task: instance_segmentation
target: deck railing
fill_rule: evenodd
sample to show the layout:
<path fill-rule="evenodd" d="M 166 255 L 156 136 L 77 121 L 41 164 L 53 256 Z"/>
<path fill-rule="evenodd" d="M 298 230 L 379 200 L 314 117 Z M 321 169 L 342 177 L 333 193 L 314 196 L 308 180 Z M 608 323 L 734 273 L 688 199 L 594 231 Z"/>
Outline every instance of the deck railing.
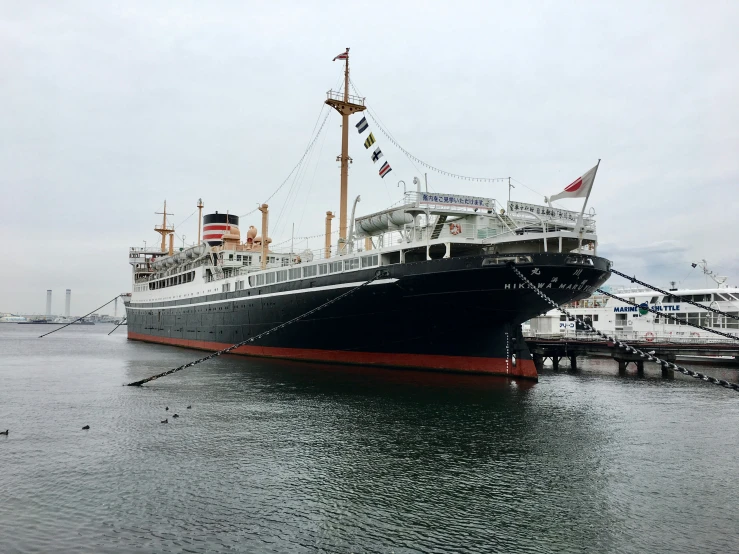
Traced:
<path fill-rule="evenodd" d="M 327 92 L 327 99 L 337 101 L 344 101 L 344 93 L 339 91 L 334 91 L 332 90 Z M 349 94 L 348 97 L 348 102 L 352 104 L 364 106 L 365 98 Z"/>

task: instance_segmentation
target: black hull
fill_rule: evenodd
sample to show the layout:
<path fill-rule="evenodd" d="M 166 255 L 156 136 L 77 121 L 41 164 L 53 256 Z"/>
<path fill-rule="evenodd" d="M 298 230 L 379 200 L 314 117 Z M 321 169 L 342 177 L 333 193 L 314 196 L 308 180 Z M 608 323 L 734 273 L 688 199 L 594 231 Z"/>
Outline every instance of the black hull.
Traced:
<path fill-rule="evenodd" d="M 512 270 L 494 256 L 470 256 L 382 266 L 390 278 L 380 280 L 303 320 L 239 349 L 236 353 L 342 363 L 354 363 L 491 373 L 536 378 L 536 372 L 521 335 L 520 324 L 551 308 L 520 281 Z M 304 313 L 372 278 L 378 267 L 227 293 L 156 304 L 128 304 L 128 338 L 213 350 L 243 341 Z M 518 268 L 549 296 L 560 304 L 588 296 L 609 277 L 610 262 L 602 258 L 561 254 L 527 254 L 532 263 L 517 264 Z"/>

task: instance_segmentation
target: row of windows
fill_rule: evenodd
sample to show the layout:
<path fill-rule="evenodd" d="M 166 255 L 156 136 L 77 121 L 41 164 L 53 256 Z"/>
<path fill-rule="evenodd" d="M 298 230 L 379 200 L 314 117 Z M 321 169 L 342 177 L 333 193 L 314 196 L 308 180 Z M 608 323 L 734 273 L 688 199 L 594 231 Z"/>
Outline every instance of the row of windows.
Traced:
<path fill-rule="evenodd" d="M 250 255 L 238 255 L 237 253 L 236 257 L 236 261 L 242 261 L 244 266 L 251 266 L 252 264 L 252 256 Z M 231 254 L 229 256 L 229 260 L 233 260 L 234 256 L 235 255 Z"/>
<path fill-rule="evenodd" d="M 714 314 L 710 312 L 690 312 L 686 313 L 676 314 L 673 316 L 679 321 L 684 321 L 690 324 L 708 327 L 713 327 L 733 329 L 739 329 L 739 321 L 718 314 Z M 678 323 L 669 317 L 657 315 L 655 318 L 655 323 L 659 323 L 671 325 Z M 726 312 L 735 317 L 739 317 L 739 312 Z"/>
<path fill-rule="evenodd" d="M 260 261 L 261 259 L 259 255 L 254 255 L 228 254 L 228 261 L 242 262 L 242 266 L 251 266 Z M 274 264 L 279 262 L 282 267 L 290 266 L 290 257 L 267 256 L 267 264 Z M 221 259 L 223 259 L 224 255 L 222 252 Z"/>
<path fill-rule="evenodd" d="M 359 258 L 354 258 L 327 263 L 318 264 L 275 271 L 264 273 L 249 277 L 249 282 L 251 286 L 259 286 L 266 285 L 304 278 L 313 277 L 317 275 L 325 275 L 331 273 L 338 273 L 344 271 L 355 270 L 361 268 L 373 267 L 379 265 L 379 258 L 377 254 L 365 256 Z"/>
<path fill-rule="evenodd" d="M 663 303 L 676 303 L 689 301 L 696 302 L 709 302 L 713 299 L 711 294 L 696 294 L 694 295 L 681 295 L 677 296 L 673 295 L 669 295 L 664 297 Z"/>
<path fill-rule="evenodd" d="M 190 282 L 194 280 L 195 274 L 194 270 L 190 272 L 162 279 L 155 281 L 149 283 L 149 290 L 155 290 L 167 287 L 181 284 Z"/>
<path fill-rule="evenodd" d="M 234 282 L 234 290 L 236 291 L 243 290 L 245 287 L 245 283 L 244 279 L 239 281 Z M 230 292 L 231 290 L 231 283 L 226 283 L 222 285 L 222 291 L 220 292 Z"/>
<path fill-rule="evenodd" d="M 590 323 L 596 322 L 600 319 L 598 314 L 590 315 L 592 314 L 585 314 L 583 315 L 576 315 L 576 319 Z M 567 321 L 567 316 L 561 314 L 560 321 Z"/>

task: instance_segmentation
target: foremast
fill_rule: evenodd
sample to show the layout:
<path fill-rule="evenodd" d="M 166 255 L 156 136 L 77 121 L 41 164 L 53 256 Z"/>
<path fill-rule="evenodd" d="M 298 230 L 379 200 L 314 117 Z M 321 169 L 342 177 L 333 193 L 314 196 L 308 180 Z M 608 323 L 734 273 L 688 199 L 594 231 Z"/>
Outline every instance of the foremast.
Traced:
<path fill-rule="evenodd" d="M 340 91 L 328 91 L 326 103 L 342 115 L 342 148 L 341 153 L 337 158 L 341 165 L 340 204 L 339 219 L 339 253 L 344 253 L 345 246 L 347 239 L 348 179 L 348 171 L 351 160 L 348 153 L 349 131 L 349 116 L 365 110 L 364 98 L 354 96 L 349 94 L 349 47 L 345 52 L 335 57 L 334 60 L 345 60 L 345 74 L 343 95 Z"/>
<path fill-rule="evenodd" d="M 175 215 L 172 213 L 167 213 L 166 202 L 165 199 L 163 212 L 156 212 L 155 215 L 163 215 L 162 226 L 155 226 L 154 230 L 161 235 L 161 253 L 167 252 L 166 241 L 167 236 L 169 236 L 169 248 L 168 253 L 171 257 L 173 255 L 174 247 L 173 241 L 174 237 L 174 225 L 167 225 L 167 216 Z"/>

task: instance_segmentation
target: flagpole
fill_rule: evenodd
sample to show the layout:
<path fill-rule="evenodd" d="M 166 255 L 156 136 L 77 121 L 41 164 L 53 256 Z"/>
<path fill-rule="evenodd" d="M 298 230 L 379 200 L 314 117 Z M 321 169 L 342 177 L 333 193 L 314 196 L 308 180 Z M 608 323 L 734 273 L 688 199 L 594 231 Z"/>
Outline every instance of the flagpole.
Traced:
<path fill-rule="evenodd" d="M 578 218 L 577 224 L 577 228 L 579 235 L 578 252 L 581 248 L 583 237 L 583 220 L 584 212 L 588 202 L 594 183 L 595 178 L 597 175 L 597 173 L 601 159 L 599 159 L 595 169 L 595 172 L 593 176 L 593 180 L 590 187 L 588 191 L 580 214 Z"/>

